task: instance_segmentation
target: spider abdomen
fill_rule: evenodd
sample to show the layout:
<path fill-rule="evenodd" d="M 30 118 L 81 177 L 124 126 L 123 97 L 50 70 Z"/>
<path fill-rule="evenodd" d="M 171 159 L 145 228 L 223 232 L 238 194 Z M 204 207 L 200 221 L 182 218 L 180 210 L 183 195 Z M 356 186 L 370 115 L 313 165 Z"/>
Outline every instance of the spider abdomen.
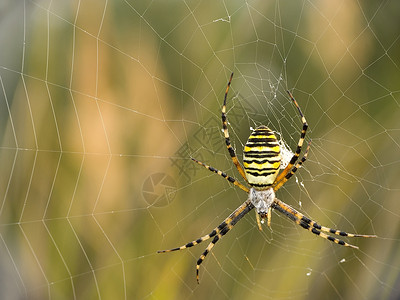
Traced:
<path fill-rule="evenodd" d="M 253 131 L 248 140 L 244 148 L 243 161 L 246 177 L 250 185 L 257 189 L 261 190 L 266 189 L 272 185 L 279 172 L 281 157 L 279 144 L 273 132 L 267 126 L 260 126 Z"/>

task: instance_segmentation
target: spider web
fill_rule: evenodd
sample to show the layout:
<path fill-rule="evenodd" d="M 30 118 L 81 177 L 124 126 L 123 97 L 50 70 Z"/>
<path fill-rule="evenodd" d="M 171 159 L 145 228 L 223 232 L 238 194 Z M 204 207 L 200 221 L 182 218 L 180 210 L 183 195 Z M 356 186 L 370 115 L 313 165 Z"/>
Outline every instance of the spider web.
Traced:
<path fill-rule="evenodd" d="M 0 198 L 0 296 L 6 299 L 188 299 L 210 297 L 220 299 L 304 299 L 397 299 L 399 295 L 400 210 L 398 205 L 399 191 L 400 110 L 399 106 L 400 58 L 399 2 L 394 0 L 373 2 L 361 1 L 314 2 L 308 1 L 27 1 L 3 1 L 0 5 L 0 112 L 1 158 Z M 221 131 L 220 110 L 228 78 L 235 71 L 228 100 L 229 131 L 240 162 L 243 148 L 251 129 L 261 124 L 269 126 L 289 149 L 296 149 L 302 122 L 285 91 L 291 90 L 305 114 L 309 127 L 306 140 L 312 139 L 310 154 L 305 166 L 276 194 L 280 199 L 321 224 L 349 232 L 379 235 L 376 239 L 345 239 L 361 249 L 342 247 L 315 236 L 277 213 L 273 213 L 271 228 L 258 229 L 253 211 L 244 217 L 213 249 L 200 268 L 200 286 L 195 281 L 195 263 L 207 244 L 168 254 L 156 254 L 157 250 L 179 246 L 208 233 L 246 199 L 246 194 L 216 175 L 193 163 L 189 157 L 194 157 L 241 180 L 229 157 Z"/>

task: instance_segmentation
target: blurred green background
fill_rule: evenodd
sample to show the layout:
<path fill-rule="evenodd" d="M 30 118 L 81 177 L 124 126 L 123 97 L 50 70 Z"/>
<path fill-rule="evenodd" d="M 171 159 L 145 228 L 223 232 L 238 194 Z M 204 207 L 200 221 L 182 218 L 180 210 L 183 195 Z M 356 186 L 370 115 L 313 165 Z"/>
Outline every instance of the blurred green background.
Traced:
<path fill-rule="evenodd" d="M 400 148 L 400 1 L 117 1 L 7 1 L 0 3 L 0 163 L 0 298 L 5 299 L 245 299 L 398 299 L 400 295 L 400 209 L 399 202 Z M 156 254 L 157 250 L 179 246 L 208 233 L 246 199 L 246 194 L 219 177 L 192 163 L 190 157 L 195 157 L 238 178 L 225 146 L 220 121 L 220 109 L 228 78 L 235 71 L 228 106 L 231 139 L 241 161 L 242 148 L 253 126 L 264 124 L 277 131 L 292 150 L 296 147 L 301 126 L 297 111 L 287 97 L 286 90 L 292 91 L 310 124 L 307 140 L 312 139 L 309 161 L 278 193 L 279 198 L 324 225 L 352 232 L 378 235 L 377 239 L 348 239 L 358 250 L 338 246 L 309 233 L 282 216 L 273 212 L 272 227 L 258 231 L 253 211 L 245 217 L 216 246 L 201 266 L 199 286 L 195 279 L 195 264 L 207 243 L 176 253 Z"/>

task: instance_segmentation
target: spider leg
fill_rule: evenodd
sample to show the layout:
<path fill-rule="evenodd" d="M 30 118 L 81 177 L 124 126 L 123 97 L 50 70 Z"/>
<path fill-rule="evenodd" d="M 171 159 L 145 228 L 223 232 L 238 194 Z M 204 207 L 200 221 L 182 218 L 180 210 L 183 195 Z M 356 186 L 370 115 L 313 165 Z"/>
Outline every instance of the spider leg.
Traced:
<path fill-rule="evenodd" d="M 302 165 L 306 160 L 307 158 L 310 147 L 311 141 L 310 141 L 307 147 L 304 155 L 298 163 L 294 166 L 290 172 L 286 174 L 286 176 L 282 178 L 279 182 L 275 181 L 273 189 L 276 191 L 280 188 L 281 188 L 283 184 L 287 182 L 295 173 Z"/>
<path fill-rule="evenodd" d="M 196 266 L 196 276 L 198 284 L 199 282 L 199 271 L 200 265 L 204 260 L 207 255 L 218 241 L 245 215 L 252 209 L 254 208 L 253 204 L 248 199 L 240 206 L 228 217 L 217 227 L 210 233 L 198 239 L 188 243 L 180 247 L 175 248 L 167 250 L 160 250 L 156 252 L 163 253 L 181 250 L 194 246 L 204 241 L 214 237 L 210 244 L 207 247 L 198 260 Z"/>
<path fill-rule="evenodd" d="M 221 176 L 231 183 L 237 186 L 243 190 L 248 193 L 249 191 L 249 189 L 245 186 L 243 185 L 234 178 L 226 174 L 226 173 L 212 167 L 195 159 L 196 158 L 191 158 L 192 160 L 200 165 L 213 172 Z"/>
<path fill-rule="evenodd" d="M 259 230 L 262 231 L 262 225 L 261 221 L 260 216 L 257 212 L 256 210 L 255 212 L 257 225 Z"/>
<path fill-rule="evenodd" d="M 295 222 L 302 227 L 319 236 L 337 244 L 358 249 L 358 247 L 345 242 L 339 239 L 324 233 L 326 232 L 342 236 L 353 237 L 363 237 L 367 238 L 374 237 L 378 237 L 375 235 L 364 235 L 358 234 L 348 233 L 334 229 L 322 226 L 313 221 L 297 211 L 293 208 L 279 200 L 275 198 L 274 205 L 274 209 L 276 209 L 283 214 Z"/>
<path fill-rule="evenodd" d="M 240 174 L 244 179 L 247 183 L 247 179 L 245 173 L 236 156 L 235 151 L 232 146 L 230 142 L 230 138 L 228 130 L 227 122 L 226 109 L 226 102 L 228 93 L 232 79 L 233 75 L 233 73 L 232 73 L 229 80 L 227 87 L 225 92 L 223 105 L 222 108 L 222 123 L 224 134 L 226 145 L 230 155 L 233 162 Z"/>
<path fill-rule="evenodd" d="M 302 120 L 303 126 L 300 137 L 297 147 L 296 151 L 293 156 L 289 163 L 286 167 L 278 176 L 275 181 L 274 185 L 275 185 L 281 181 L 282 181 L 284 177 L 288 174 L 290 170 L 293 166 L 297 160 L 300 154 L 305 137 L 308 126 L 308 125 L 304 116 L 297 102 L 289 91 L 287 91 L 288 94 L 291 99 L 297 108 Z M 274 188 L 275 192 L 277 189 Z"/>
<path fill-rule="evenodd" d="M 196 264 L 196 279 L 199 284 L 199 271 L 201 263 L 203 262 L 207 255 L 218 241 L 228 232 L 229 232 L 236 223 L 254 207 L 250 200 L 247 200 L 230 215 L 218 228 L 221 227 L 223 228 L 218 232 L 214 238 L 199 258 Z"/>

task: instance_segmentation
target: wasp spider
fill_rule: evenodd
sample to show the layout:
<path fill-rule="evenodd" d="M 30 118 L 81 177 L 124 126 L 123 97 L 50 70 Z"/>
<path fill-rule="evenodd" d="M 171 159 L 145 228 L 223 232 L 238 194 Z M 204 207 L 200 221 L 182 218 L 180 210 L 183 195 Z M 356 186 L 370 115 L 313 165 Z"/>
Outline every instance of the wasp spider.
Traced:
<path fill-rule="evenodd" d="M 200 265 L 216 243 L 245 215 L 255 207 L 257 214 L 257 221 L 260 228 L 259 218 L 266 218 L 268 226 L 270 226 L 271 216 L 271 210 L 274 209 L 286 216 L 302 227 L 321 237 L 337 244 L 358 249 L 358 247 L 325 233 L 348 237 L 377 237 L 373 235 L 365 235 L 348 233 L 335 229 L 322 226 L 302 214 L 275 197 L 275 192 L 285 184 L 295 173 L 307 159 L 310 143 L 308 146 L 303 157 L 297 162 L 302 148 L 308 126 L 305 118 L 298 104 L 288 90 L 288 95 L 296 107 L 300 115 L 303 125 L 296 151 L 288 164 L 278 176 L 281 160 L 280 148 L 277 139 L 272 130 L 265 126 L 260 126 L 252 132 L 244 148 L 243 161 L 244 169 L 240 164 L 236 156 L 235 151 L 231 145 L 228 131 L 226 111 L 226 101 L 233 75 L 232 72 L 225 92 L 222 110 L 222 123 L 226 145 L 232 160 L 243 179 L 249 184 L 250 188 L 243 185 L 234 178 L 221 171 L 192 158 L 192 160 L 209 170 L 221 176 L 231 183 L 237 186 L 248 194 L 248 199 L 210 233 L 182 246 L 168 250 L 161 250 L 157 253 L 162 253 L 186 249 L 209 239 L 213 238 L 198 260 L 196 266 L 196 277 L 199 284 L 199 271 Z"/>

